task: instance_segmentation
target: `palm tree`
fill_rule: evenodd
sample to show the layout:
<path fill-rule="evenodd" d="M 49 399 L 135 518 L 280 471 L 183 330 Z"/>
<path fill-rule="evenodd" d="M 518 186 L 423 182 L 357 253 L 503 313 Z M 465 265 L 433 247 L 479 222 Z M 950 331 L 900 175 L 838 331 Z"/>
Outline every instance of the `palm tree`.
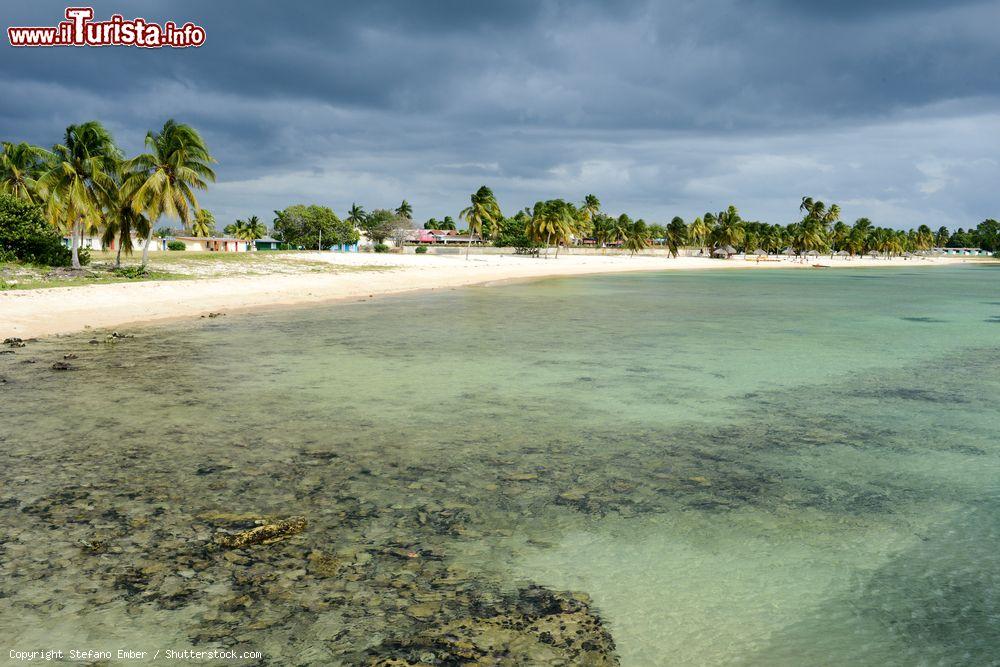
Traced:
<path fill-rule="evenodd" d="M 214 215 L 208 209 L 200 208 L 195 214 L 194 219 L 191 224 L 191 232 L 194 237 L 209 237 L 215 234 L 216 232 Z"/>
<path fill-rule="evenodd" d="M 135 210 L 133 206 L 133 193 L 129 191 L 124 183 L 120 183 L 111 193 L 111 198 L 105 203 L 103 221 L 102 243 L 106 247 L 114 243 L 116 248 L 115 268 L 120 268 L 122 252 L 130 256 L 134 249 L 132 240 L 134 236 L 146 236 L 149 232 L 150 222 L 148 218 Z"/>
<path fill-rule="evenodd" d="M 946 246 L 950 238 L 950 232 L 946 226 L 941 226 L 935 234 L 934 242 L 936 247 L 941 248 Z"/>
<path fill-rule="evenodd" d="M 495 228 L 497 226 L 492 224 L 498 221 L 502 215 L 493 193 L 487 186 L 483 185 L 470 197 L 471 205 L 460 212 L 460 219 L 467 221 L 469 228 L 469 241 L 467 246 L 466 259 L 468 260 L 472 242 L 473 236 L 482 234 L 484 222 Z"/>
<path fill-rule="evenodd" d="M 712 227 L 707 221 L 700 217 L 696 217 L 688 229 L 689 240 L 703 250 L 706 247 L 712 231 Z"/>
<path fill-rule="evenodd" d="M 554 239 L 557 245 L 556 258 L 558 257 L 559 243 L 568 240 L 572 234 L 574 222 L 574 208 L 562 199 L 535 202 L 531 215 L 526 225 L 526 233 L 533 240 L 546 243 L 546 258 L 548 254 L 548 249 Z"/>
<path fill-rule="evenodd" d="M 625 231 L 623 247 L 629 250 L 632 257 L 638 252 L 648 247 L 650 243 L 650 234 L 644 220 L 639 219 L 627 227 Z"/>
<path fill-rule="evenodd" d="M 678 249 L 687 242 L 688 234 L 688 229 L 681 217 L 675 216 L 667 226 L 665 237 L 669 251 L 675 259 L 678 255 Z"/>
<path fill-rule="evenodd" d="M 140 154 L 128 162 L 127 169 L 135 190 L 135 207 L 147 215 L 153 225 L 162 215 L 178 219 L 187 228 L 193 218 L 191 210 L 197 211 L 199 207 L 194 189 L 207 190 L 207 182 L 215 180 L 215 174 L 209 165 L 215 161 L 209 153 L 204 141 L 198 132 L 190 126 L 169 119 L 160 132 L 148 131 L 145 142 L 148 152 Z M 147 265 L 151 229 L 143 249 L 142 264 Z"/>
<path fill-rule="evenodd" d="M 0 191 L 31 204 L 37 203 L 37 180 L 44 173 L 46 162 L 52 158 L 52 154 L 42 148 L 23 142 L 16 144 L 4 141 L 0 153 Z"/>
<path fill-rule="evenodd" d="M 396 214 L 407 219 L 411 219 L 413 210 L 411 205 L 404 199 L 400 205 L 400 206 L 395 209 Z"/>
<path fill-rule="evenodd" d="M 235 238 L 242 240 L 247 242 L 247 251 L 254 251 L 256 248 L 253 241 L 266 235 L 267 231 L 266 227 L 260 221 L 258 217 L 254 215 L 245 221 L 237 219 L 233 224 L 226 226 L 225 233 L 230 234 Z"/>
<path fill-rule="evenodd" d="M 717 224 L 711 235 L 712 244 L 715 248 L 729 246 L 736 248 L 742 246 L 745 238 L 745 231 L 744 224 L 735 206 L 731 205 L 724 211 L 722 211 L 716 216 Z"/>
<path fill-rule="evenodd" d="M 363 208 L 355 203 L 353 203 L 348 213 L 346 220 L 352 224 L 356 228 L 361 227 L 365 220 L 367 215 Z"/>
<path fill-rule="evenodd" d="M 114 176 L 120 169 L 121 154 L 108 131 L 97 120 L 67 127 L 63 143 L 53 147 L 53 158 L 48 171 L 38 179 L 37 185 L 46 203 L 46 214 L 54 226 L 68 228 L 71 238 L 72 267 L 80 269 L 79 252 L 79 238 L 86 226 L 95 226 L 101 222 L 103 206 L 114 197 L 112 193 L 116 187 Z"/>

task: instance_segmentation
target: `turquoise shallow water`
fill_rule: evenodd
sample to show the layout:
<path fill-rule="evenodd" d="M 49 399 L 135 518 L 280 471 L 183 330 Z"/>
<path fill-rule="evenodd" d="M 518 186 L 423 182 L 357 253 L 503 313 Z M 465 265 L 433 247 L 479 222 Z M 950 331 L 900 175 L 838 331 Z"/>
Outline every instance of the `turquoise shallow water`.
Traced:
<path fill-rule="evenodd" d="M 130 330 L 136 337 L 106 343 L 103 333 L 34 342 L 0 358 L 0 527 L 0 635 L 41 647 L 233 647 L 263 651 L 265 664 L 373 664 L 386 658 L 444 664 L 496 659 L 507 664 L 740 665 L 1000 665 L 1000 458 L 995 427 L 1000 381 L 1000 265 L 950 268 L 638 274 L 565 279 L 244 315 Z M 307 530 L 281 542 L 236 551 L 217 548 L 216 536 L 289 515 L 307 518 Z M 69 353 L 73 371 L 49 369 Z"/>

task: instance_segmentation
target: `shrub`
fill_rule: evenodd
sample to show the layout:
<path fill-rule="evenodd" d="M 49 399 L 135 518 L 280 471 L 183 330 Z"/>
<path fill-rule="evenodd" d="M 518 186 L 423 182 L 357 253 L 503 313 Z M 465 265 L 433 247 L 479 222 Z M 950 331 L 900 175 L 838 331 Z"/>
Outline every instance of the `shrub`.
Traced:
<path fill-rule="evenodd" d="M 379 243 L 374 246 L 373 250 L 377 253 L 388 253 L 390 249 L 389 246 L 383 243 Z"/>
<path fill-rule="evenodd" d="M 415 248 L 415 253 L 418 254 L 425 254 L 428 252 L 428 248 L 425 246 L 419 246 Z"/>
<path fill-rule="evenodd" d="M 173 251 L 182 251 L 186 250 L 186 244 L 182 241 L 172 240 L 167 242 L 167 246 L 168 250 Z"/>
<path fill-rule="evenodd" d="M 129 279 L 134 279 L 144 277 L 149 274 L 144 266 L 132 266 L 130 267 L 120 267 L 112 270 L 111 274 Z"/>
<path fill-rule="evenodd" d="M 78 256 L 81 266 L 89 265 L 91 259 L 90 250 L 89 248 L 78 248 Z M 67 254 L 68 252 L 70 257 L 69 263 L 71 263 L 71 251 L 67 250 Z"/>
<path fill-rule="evenodd" d="M 61 237 L 44 219 L 39 208 L 26 203 L 6 194 L 0 194 L 0 257 L 10 257 L 25 262 L 55 266 L 68 266 L 71 262 L 71 251 L 62 245 Z M 81 263 L 83 263 L 83 253 L 81 253 Z"/>

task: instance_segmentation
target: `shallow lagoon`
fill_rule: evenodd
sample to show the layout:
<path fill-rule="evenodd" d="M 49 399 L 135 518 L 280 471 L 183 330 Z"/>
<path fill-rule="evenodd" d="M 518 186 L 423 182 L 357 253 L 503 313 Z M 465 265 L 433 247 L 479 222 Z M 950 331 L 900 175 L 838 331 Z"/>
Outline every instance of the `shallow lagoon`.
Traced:
<path fill-rule="evenodd" d="M 0 633 L 25 646 L 152 649 L 222 647 L 264 651 L 263 664 L 396 664 L 497 659 L 509 664 L 740 665 L 996 664 L 1000 653 L 1000 493 L 1000 460 L 995 417 L 1000 391 L 1000 266 L 954 268 L 639 274 L 564 279 L 206 319 L 164 327 L 131 328 L 136 337 L 106 341 L 105 332 L 41 341 L 0 357 L 0 527 Z M 215 544 L 219 535 L 252 528 L 257 520 L 305 516 L 305 531 L 275 544 L 228 550 Z M 49 368 L 70 353 L 70 372 Z"/>

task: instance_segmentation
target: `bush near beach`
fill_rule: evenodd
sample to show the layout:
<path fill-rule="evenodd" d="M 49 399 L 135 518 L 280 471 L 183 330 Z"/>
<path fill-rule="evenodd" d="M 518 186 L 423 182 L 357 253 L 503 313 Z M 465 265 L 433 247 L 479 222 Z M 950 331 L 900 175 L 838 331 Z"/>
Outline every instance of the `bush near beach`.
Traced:
<path fill-rule="evenodd" d="M 39 208 L 9 195 L 0 193 L 0 261 L 16 261 L 53 266 L 69 266 L 71 259 L 71 252 L 63 246 L 60 235 L 44 218 Z"/>

